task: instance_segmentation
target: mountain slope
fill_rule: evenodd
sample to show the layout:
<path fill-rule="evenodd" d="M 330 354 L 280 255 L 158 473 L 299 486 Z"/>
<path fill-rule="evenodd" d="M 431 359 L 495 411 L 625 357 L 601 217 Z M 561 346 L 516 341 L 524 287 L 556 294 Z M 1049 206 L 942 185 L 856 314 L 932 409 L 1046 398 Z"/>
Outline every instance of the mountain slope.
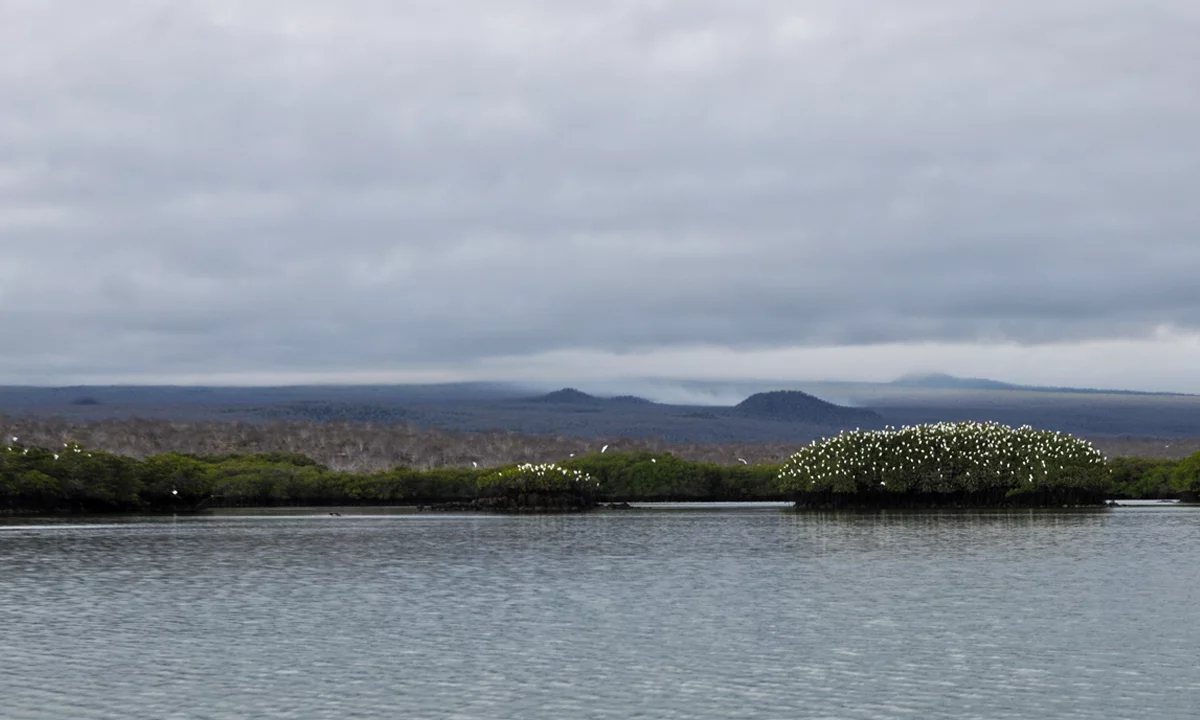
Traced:
<path fill-rule="evenodd" d="M 733 412 L 744 417 L 817 425 L 846 426 L 856 425 L 873 426 L 882 425 L 883 419 L 873 411 L 846 407 L 827 402 L 804 392 L 793 390 L 781 390 L 754 394 L 734 407 Z"/>

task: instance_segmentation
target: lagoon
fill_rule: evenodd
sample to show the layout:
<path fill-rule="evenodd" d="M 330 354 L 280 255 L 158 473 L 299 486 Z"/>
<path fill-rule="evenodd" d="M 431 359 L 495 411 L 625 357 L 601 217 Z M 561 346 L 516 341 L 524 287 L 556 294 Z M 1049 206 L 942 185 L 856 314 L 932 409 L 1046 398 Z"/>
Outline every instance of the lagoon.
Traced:
<path fill-rule="evenodd" d="M 825 718 L 1194 718 L 1200 705 L 1200 562 L 1200 509 L 1172 505 L 1062 511 L 795 513 L 774 505 L 682 505 L 571 515 L 515 516 L 350 509 L 201 515 L 0 519 L 0 716 L 8 720 L 55 718 Z"/>

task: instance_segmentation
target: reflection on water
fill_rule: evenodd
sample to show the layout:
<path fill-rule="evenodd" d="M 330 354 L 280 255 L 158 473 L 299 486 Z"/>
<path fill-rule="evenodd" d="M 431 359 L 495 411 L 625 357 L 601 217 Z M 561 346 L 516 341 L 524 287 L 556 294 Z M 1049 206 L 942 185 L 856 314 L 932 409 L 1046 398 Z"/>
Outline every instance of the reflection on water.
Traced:
<path fill-rule="evenodd" d="M 562 516 L 243 514 L 232 516 L 75 521 L 22 520 L 0 523 L 0 718 L 327 718 L 362 717 L 483 718 L 1194 718 L 1200 705 L 1200 633 L 1198 626 L 1200 512 L 1185 507 L 1074 512 L 799 514 L 758 508 L 700 512 L 661 509 Z"/>

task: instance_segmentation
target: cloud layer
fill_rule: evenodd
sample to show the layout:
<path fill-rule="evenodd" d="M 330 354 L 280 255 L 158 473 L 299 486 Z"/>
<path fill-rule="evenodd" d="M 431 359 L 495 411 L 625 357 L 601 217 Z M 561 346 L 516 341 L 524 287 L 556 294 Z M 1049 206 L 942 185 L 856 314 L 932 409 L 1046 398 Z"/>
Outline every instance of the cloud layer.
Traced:
<path fill-rule="evenodd" d="M 742 358 L 812 348 L 868 347 L 885 365 L 895 347 L 1071 346 L 1076 343 L 1161 341 L 1200 333 L 1200 208 L 1192 197 L 1200 183 L 1200 94 L 1195 92 L 1200 10 L 1183 0 L 984 3 L 953 0 L 775 2 L 635 1 L 273 2 L 115 0 L 101 5 L 20 0 L 0 6 L 0 323 L 0 382 L 65 382 L 73 379 L 434 373 L 509 367 L 512 358 L 574 352 L 637 373 L 616 360 L 715 346 Z M 1133 384 L 1152 382 L 1135 368 L 1104 365 L 1100 371 Z"/>

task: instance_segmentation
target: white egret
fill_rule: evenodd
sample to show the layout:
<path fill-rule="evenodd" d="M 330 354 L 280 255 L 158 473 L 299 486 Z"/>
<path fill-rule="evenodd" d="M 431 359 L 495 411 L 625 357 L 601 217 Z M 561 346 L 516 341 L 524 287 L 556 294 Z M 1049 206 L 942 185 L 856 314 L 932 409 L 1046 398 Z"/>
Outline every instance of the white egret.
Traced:
<path fill-rule="evenodd" d="M 476 461 L 472 461 L 472 463 L 473 467 L 477 469 L 478 468 L 478 464 Z"/>
<path fill-rule="evenodd" d="M 738 460 L 738 461 L 745 465 L 748 465 L 748 461 L 745 459 L 740 457 L 736 459 Z"/>
<path fill-rule="evenodd" d="M 608 449 L 609 445 L 608 446 L 607 444 L 602 447 L 600 452 L 603 453 Z"/>

